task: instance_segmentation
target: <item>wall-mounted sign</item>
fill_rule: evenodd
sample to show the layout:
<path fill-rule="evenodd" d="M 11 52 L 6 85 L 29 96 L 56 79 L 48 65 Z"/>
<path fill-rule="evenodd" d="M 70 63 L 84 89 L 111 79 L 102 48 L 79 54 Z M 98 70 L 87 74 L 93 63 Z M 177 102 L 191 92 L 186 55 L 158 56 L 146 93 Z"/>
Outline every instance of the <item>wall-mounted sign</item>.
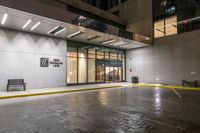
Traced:
<path fill-rule="evenodd" d="M 49 60 L 49 58 L 40 58 L 40 67 L 49 67 L 51 65 L 54 67 L 60 67 L 60 65 L 63 65 L 63 62 L 62 62 L 58 59 Z"/>
<path fill-rule="evenodd" d="M 40 58 L 40 67 L 49 67 L 49 59 L 47 58 Z"/>
<path fill-rule="evenodd" d="M 49 63 L 53 65 L 53 67 L 60 67 L 60 65 L 63 65 L 63 61 L 62 63 L 59 59 L 53 59 L 53 61 L 49 61 L 51 62 Z"/>

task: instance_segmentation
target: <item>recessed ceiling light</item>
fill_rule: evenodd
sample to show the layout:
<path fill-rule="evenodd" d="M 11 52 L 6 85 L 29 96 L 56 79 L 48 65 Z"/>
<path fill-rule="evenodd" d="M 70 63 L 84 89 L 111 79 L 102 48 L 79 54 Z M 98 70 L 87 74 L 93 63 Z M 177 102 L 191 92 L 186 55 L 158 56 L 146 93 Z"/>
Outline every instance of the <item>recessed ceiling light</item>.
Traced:
<path fill-rule="evenodd" d="M 110 45 L 116 46 L 123 45 L 127 44 L 128 43 L 124 41 L 119 41 L 121 42 L 117 42 Z"/>
<path fill-rule="evenodd" d="M 4 14 L 2 21 L 2 25 L 4 25 L 7 19 L 8 15 L 9 14 Z"/>
<path fill-rule="evenodd" d="M 79 35 L 83 33 L 84 32 L 79 31 L 77 32 L 76 32 L 67 36 L 69 38 L 71 38 Z"/>
<path fill-rule="evenodd" d="M 38 27 L 41 23 L 42 22 L 39 22 L 35 24 L 31 29 L 31 31 Z"/>
<path fill-rule="evenodd" d="M 102 36 L 92 36 L 94 37 L 90 37 L 86 39 L 86 40 L 90 41 L 101 37 Z"/>
<path fill-rule="evenodd" d="M 47 33 L 49 34 L 53 31 L 55 30 L 60 26 L 58 26 L 54 28 Z"/>
<path fill-rule="evenodd" d="M 30 24 L 32 20 L 31 19 L 27 21 L 23 27 L 24 30 L 29 24 Z"/>
<path fill-rule="evenodd" d="M 54 35 L 56 35 L 66 30 L 66 28 L 65 28 L 61 29 L 61 30 L 56 32 Z"/>
<path fill-rule="evenodd" d="M 107 40 L 100 42 L 101 44 L 105 44 L 112 43 L 116 41 L 116 39 L 111 39 Z"/>

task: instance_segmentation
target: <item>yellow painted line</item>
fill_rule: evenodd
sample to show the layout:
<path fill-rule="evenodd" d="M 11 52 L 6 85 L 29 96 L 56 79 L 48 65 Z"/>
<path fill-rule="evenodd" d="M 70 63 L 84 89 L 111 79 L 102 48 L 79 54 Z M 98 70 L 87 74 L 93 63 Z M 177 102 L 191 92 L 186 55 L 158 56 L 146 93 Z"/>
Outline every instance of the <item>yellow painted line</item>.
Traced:
<path fill-rule="evenodd" d="M 133 84 L 134 86 L 143 87 L 150 87 L 157 88 L 170 89 L 174 88 L 175 89 L 188 90 L 200 91 L 200 88 L 190 87 L 176 86 L 172 86 L 168 85 L 170 86 L 166 85 L 160 85 L 160 86 L 152 84 Z"/>
<path fill-rule="evenodd" d="M 117 88 L 115 89 L 124 88 L 121 86 L 104 86 L 106 87 L 91 88 L 76 89 L 72 90 L 64 90 L 60 91 L 48 92 L 35 93 L 29 94 L 21 94 L 6 96 L 0 96 L 0 99 L 5 99 L 18 98 L 27 97 L 40 96 L 45 95 L 60 94 L 65 93 L 76 92 L 80 92 L 94 90 L 99 90 L 106 89 Z"/>
<path fill-rule="evenodd" d="M 182 97 L 173 87 L 172 89 L 176 95 L 180 98 L 182 98 Z"/>

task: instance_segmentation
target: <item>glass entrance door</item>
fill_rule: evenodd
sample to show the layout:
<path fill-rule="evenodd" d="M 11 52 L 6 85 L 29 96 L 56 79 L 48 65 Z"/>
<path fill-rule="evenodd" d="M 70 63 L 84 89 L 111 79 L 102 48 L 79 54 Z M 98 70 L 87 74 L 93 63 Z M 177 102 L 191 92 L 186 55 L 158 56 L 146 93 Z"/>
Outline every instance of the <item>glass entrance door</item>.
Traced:
<path fill-rule="evenodd" d="M 104 82 L 104 76 L 105 78 L 104 73 L 104 64 L 100 64 L 102 65 L 97 65 L 97 82 Z"/>
<path fill-rule="evenodd" d="M 123 68 L 119 67 L 114 67 L 106 66 L 105 72 L 106 70 L 105 74 L 106 72 L 106 82 L 121 82 L 121 69 Z"/>

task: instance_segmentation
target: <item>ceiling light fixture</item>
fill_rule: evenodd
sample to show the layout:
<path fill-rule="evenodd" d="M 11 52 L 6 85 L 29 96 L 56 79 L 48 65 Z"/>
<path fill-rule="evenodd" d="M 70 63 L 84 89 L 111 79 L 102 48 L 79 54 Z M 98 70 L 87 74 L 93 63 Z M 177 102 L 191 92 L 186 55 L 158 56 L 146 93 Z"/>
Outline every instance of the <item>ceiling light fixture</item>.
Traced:
<path fill-rule="evenodd" d="M 56 35 L 66 30 L 66 28 L 65 28 L 61 29 L 61 30 L 56 32 L 54 35 Z"/>
<path fill-rule="evenodd" d="M 31 29 L 32 32 L 35 28 L 36 28 L 42 23 L 40 22 L 36 23 Z"/>
<path fill-rule="evenodd" d="M 119 41 L 121 42 L 117 42 L 110 45 L 116 46 L 123 45 L 127 44 L 128 43 L 124 41 Z"/>
<path fill-rule="evenodd" d="M 2 21 L 2 25 L 4 25 L 7 19 L 8 15 L 9 14 L 4 14 Z"/>
<path fill-rule="evenodd" d="M 50 34 L 50 33 L 60 27 L 58 26 L 54 28 L 47 33 Z"/>
<path fill-rule="evenodd" d="M 75 37 L 76 36 L 82 33 L 83 32 L 80 31 L 76 32 L 67 36 L 69 38 Z"/>
<path fill-rule="evenodd" d="M 101 44 L 105 44 L 112 43 L 116 41 L 116 39 L 111 39 L 107 40 L 100 42 Z"/>
<path fill-rule="evenodd" d="M 90 41 L 101 37 L 102 36 L 93 36 L 95 37 L 90 37 L 86 39 L 86 40 Z"/>
<path fill-rule="evenodd" d="M 23 27 L 24 30 L 32 21 L 31 19 L 27 21 Z"/>

